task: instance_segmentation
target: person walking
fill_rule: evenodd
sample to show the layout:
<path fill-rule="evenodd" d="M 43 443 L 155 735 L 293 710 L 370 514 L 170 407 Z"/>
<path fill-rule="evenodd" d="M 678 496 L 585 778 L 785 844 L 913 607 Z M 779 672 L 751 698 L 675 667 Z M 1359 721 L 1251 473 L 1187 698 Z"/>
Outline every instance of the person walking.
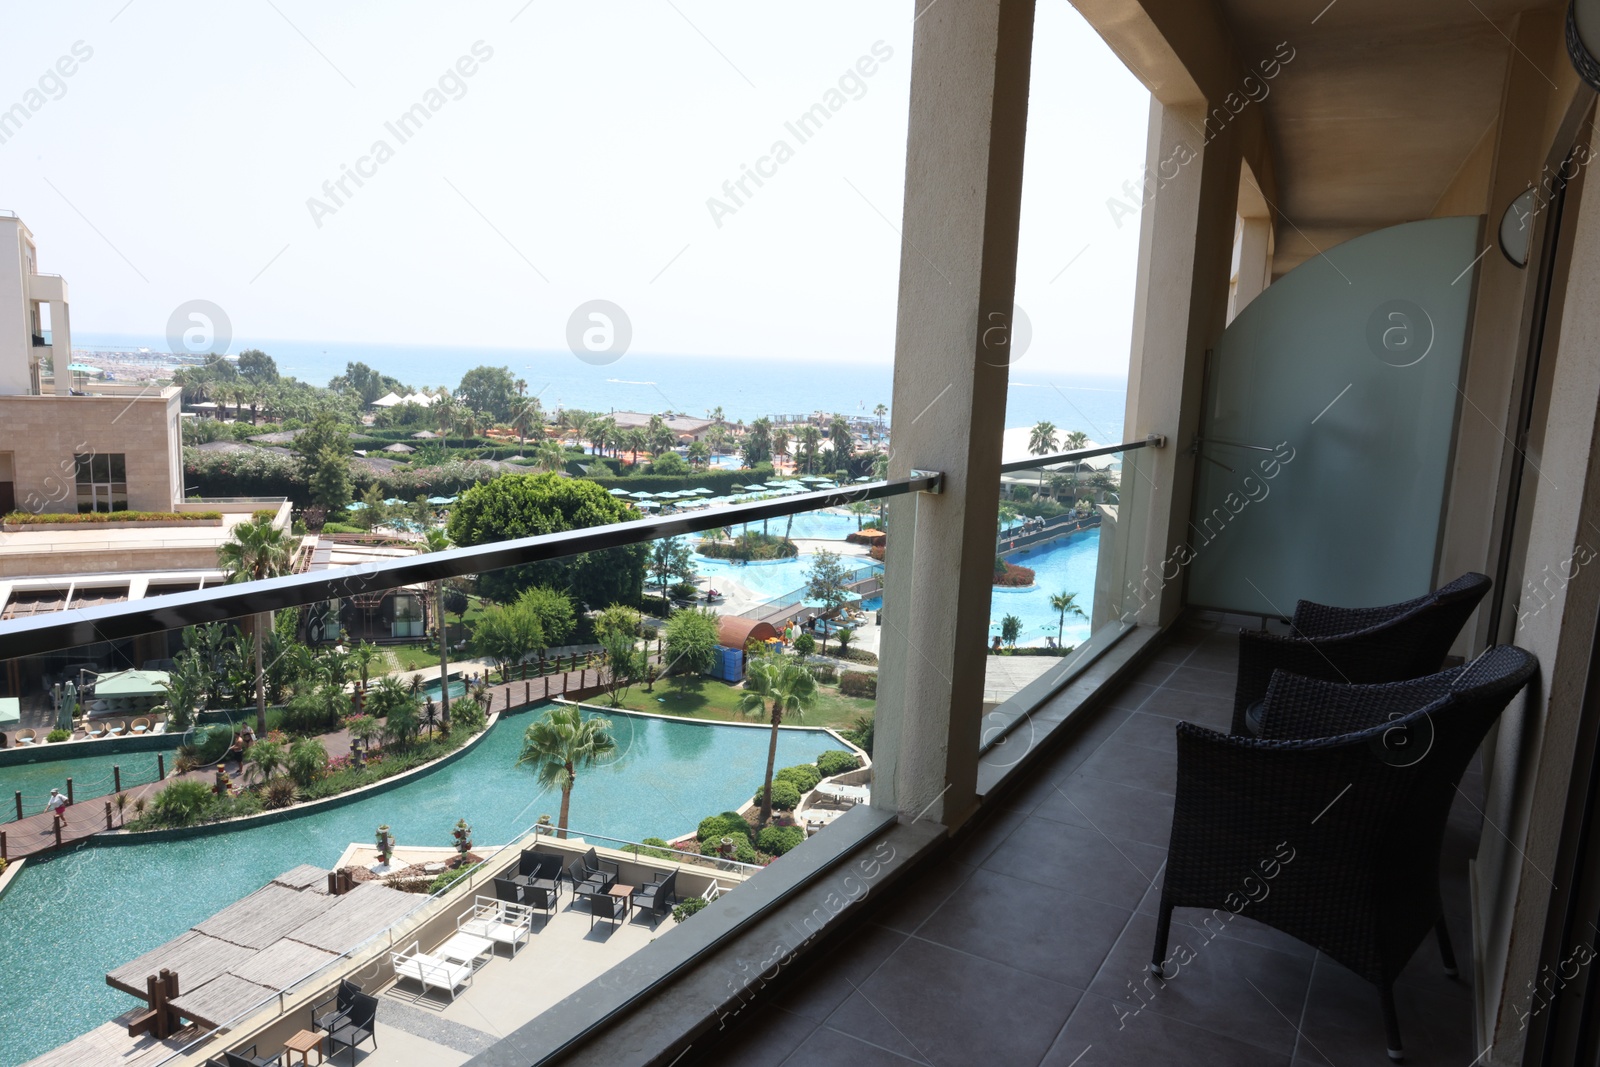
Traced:
<path fill-rule="evenodd" d="M 52 789 L 46 806 L 52 811 L 57 822 L 64 822 L 64 813 L 68 803 L 67 798 L 57 789 Z"/>

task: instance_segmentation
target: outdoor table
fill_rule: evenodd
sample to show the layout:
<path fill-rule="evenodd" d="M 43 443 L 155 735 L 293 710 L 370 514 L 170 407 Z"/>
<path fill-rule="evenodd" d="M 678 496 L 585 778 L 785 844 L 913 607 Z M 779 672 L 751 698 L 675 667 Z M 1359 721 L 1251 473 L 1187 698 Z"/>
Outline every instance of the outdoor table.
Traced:
<path fill-rule="evenodd" d="M 494 943 L 490 939 L 467 933 L 457 933 L 438 948 L 434 954 L 445 960 L 470 966 L 475 962 L 477 958 L 486 954 L 492 955 L 494 951 Z"/>
<path fill-rule="evenodd" d="M 607 890 L 608 895 L 615 898 L 621 898 L 624 902 L 624 916 L 631 914 L 632 908 L 632 897 L 635 887 L 630 885 L 616 884 Z"/>
<path fill-rule="evenodd" d="M 318 1064 L 322 1063 L 324 1059 L 322 1048 L 323 1034 L 302 1029 L 285 1041 L 285 1052 L 299 1052 L 301 1067 L 306 1067 L 308 1052 L 314 1049 L 318 1054 Z"/>

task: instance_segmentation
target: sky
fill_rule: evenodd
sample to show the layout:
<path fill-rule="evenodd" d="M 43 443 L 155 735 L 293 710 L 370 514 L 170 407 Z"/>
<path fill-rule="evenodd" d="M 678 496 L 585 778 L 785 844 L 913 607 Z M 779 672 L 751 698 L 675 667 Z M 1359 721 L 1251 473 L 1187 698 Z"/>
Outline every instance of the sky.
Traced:
<path fill-rule="evenodd" d="M 669 0 L 573 5 L 508 0 L 462 5 L 245 0 L 232 4 L 110 0 L 103 3 L 26 5 L 11 12 L 0 45 L 0 112 L 20 102 L 32 112 L 18 130 L 0 127 L 0 207 L 18 213 L 35 233 L 42 269 L 68 278 L 74 332 L 162 336 L 177 307 L 200 298 L 223 308 L 237 337 L 564 349 L 573 312 L 590 300 L 609 300 L 627 314 L 633 351 L 711 356 L 892 362 L 914 4 L 855 0 L 780 7 Z M 1142 173 L 1149 95 L 1064 0 L 1038 5 L 1017 299 L 1034 328 L 1028 364 L 1047 372 L 1126 375 L 1139 225 L 1106 206 Z M 837 90 L 845 103 L 803 144 L 785 126 Z M 734 202 L 725 189 L 783 140 L 793 152 Z M 419 103 L 427 119 L 398 124 Z"/>

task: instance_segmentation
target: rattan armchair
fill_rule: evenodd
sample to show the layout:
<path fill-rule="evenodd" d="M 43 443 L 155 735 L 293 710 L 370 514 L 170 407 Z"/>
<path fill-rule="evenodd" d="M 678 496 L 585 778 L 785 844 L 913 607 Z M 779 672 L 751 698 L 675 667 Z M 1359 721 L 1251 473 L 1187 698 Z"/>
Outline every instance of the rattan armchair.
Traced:
<path fill-rule="evenodd" d="M 1500 645 L 1465 665 L 1417 680 L 1353 687 L 1277 672 L 1263 700 L 1263 738 L 1228 736 L 1185 722 L 1177 725 L 1177 783 L 1172 830 L 1151 969 L 1171 977 L 1168 937 L 1174 907 L 1211 909 L 1207 927 L 1246 915 L 1312 945 L 1377 986 L 1392 1059 L 1402 1051 L 1392 984 L 1430 932 L 1437 935 L 1447 972 L 1455 969 L 1439 891 L 1440 857 L 1448 815 L 1460 778 L 1493 722 L 1536 670 L 1535 658 L 1521 649 Z"/>
<path fill-rule="evenodd" d="M 1370 608 L 1343 608 L 1302 600 L 1296 604 L 1288 636 L 1258 631 L 1241 631 L 1232 729 L 1234 734 L 1255 734 L 1259 710 L 1256 706 L 1266 692 L 1274 670 L 1282 670 L 1309 677 L 1350 684 L 1386 683 L 1421 677 L 1439 669 L 1454 640 L 1492 584 L 1488 577 L 1471 571 L 1436 590 L 1407 602 Z"/>

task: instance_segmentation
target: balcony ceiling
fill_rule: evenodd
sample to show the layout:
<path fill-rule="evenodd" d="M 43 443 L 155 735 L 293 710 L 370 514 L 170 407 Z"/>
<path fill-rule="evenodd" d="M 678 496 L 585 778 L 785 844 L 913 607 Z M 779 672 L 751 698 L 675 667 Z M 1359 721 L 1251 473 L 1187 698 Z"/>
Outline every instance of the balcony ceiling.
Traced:
<path fill-rule="evenodd" d="M 1498 110 L 1507 63 L 1514 54 L 1506 33 L 1514 33 L 1512 18 L 1520 12 L 1550 5 L 1529 0 L 1336 0 L 1318 15 L 1323 0 L 1218 0 L 1244 65 L 1272 56 L 1281 41 L 1296 49 L 1293 60 L 1273 82 L 1266 104 L 1268 127 L 1273 138 L 1280 213 L 1279 239 L 1321 235 L 1330 243 L 1378 227 L 1429 216 L 1464 161 L 1491 128 Z"/>

